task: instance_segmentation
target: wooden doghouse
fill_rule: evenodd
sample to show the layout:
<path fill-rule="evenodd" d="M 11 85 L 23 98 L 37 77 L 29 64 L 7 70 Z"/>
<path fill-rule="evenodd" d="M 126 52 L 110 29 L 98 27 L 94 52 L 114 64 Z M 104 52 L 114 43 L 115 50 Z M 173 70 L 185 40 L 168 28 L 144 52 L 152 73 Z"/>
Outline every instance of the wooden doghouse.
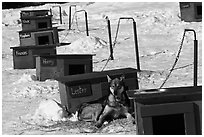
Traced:
<path fill-rule="evenodd" d="M 38 80 L 43 81 L 47 79 L 54 79 L 54 78 L 63 76 L 79 74 L 88 73 L 92 72 L 93 68 L 92 59 L 93 54 L 65 54 L 59 55 L 41 55 L 36 57 L 36 75 Z"/>
<path fill-rule="evenodd" d="M 48 16 L 50 14 L 50 10 L 22 10 L 20 14 L 21 19 L 22 18 L 27 17 L 35 17 L 44 16 Z"/>
<path fill-rule="evenodd" d="M 202 21 L 202 2 L 180 2 L 179 4 L 180 6 L 181 20 L 183 20 L 187 22 L 193 22 Z"/>
<path fill-rule="evenodd" d="M 13 65 L 14 69 L 32 69 L 36 68 L 36 60 L 35 55 L 49 55 L 56 54 L 56 45 L 51 45 L 47 46 L 45 45 L 43 46 L 23 46 L 15 47 L 11 47 L 12 50 L 13 48 Z"/>
<path fill-rule="evenodd" d="M 127 91 L 129 98 L 134 100 L 134 105 L 136 124 L 136 128 L 137 134 L 142 135 L 192 135 L 201 134 L 202 124 L 202 86 L 194 87 L 180 87 L 161 89 L 137 90 L 131 90 Z"/>
<path fill-rule="evenodd" d="M 59 44 L 59 40 L 57 27 L 53 27 L 53 28 L 40 29 L 36 30 L 20 31 L 19 34 L 20 42 L 20 46 L 26 46 L 30 45 L 34 46 L 35 45 L 37 46 L 46 45 Z"/>
<path fill-rule="evenodd" d="M 49 16 L 34 16 L 22 17 L 21 19 L 22 25 L 22 29 L 23 31 L 30 30 L 35 30 L 40 29 L 51 28 L 52 26 L 52 15 L 47 15 Z"/>
<path fill-rule="evenodd" d="M 59 82 L 59 89 L 61 101 L 62 105 L 70 112 L 74 112 L 78 109 L 77 108 L 81 103 L 93 101 L 105 96 L 109 94 L 109 86 L 107 78 L 108 74 L 112 79 L 118 77 L 118 78 L 123 74 L 125 77 L 125 81 L 124 79 L 125 84 L 127 87 L 127 89 L 138 89 L 137 70 L 132 68 L 123 68 L 125 69 L 108 70 L 110 71 L 97 72 L 81 74 L 68 76 L 56 78 Z"/>

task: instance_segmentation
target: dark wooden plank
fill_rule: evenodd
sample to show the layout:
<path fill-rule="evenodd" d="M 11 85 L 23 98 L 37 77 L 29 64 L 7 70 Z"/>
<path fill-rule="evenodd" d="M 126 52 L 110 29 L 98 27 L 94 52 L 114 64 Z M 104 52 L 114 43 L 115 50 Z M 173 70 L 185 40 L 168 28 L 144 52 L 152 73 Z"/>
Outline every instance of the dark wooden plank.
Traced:
<path fill-rule="evenodd" d="M 139 102 L 140 102 L 144 104 L 165 103 L 176 102 L 187 101 L 191 101 L 202 100 L 202 86 L 194 87 L 191 86 L 187 87 L 180 87 L 168 88 L 163 92 L 157 92 L 157 89 L 151 90 L 144 90 L 147 92 L 139 93 L 138 90 L 131 90 L 127 91 L 127 92 L 129 99 L 136 99 L 138 103 Z M 156 92 L 153 92 L 154 91 Z"/>
<path fill-rule="evenodd" d="M 185 124 L 186 134 L 189 135 L 196 135 L 196 126 L 194 111 L 192 110 L 191 112 L 187 113 L 184 114 L 185 120 Z"/>
<path fill-rule="evenodd" d="M 110 77 L 112 78 L 119 77 L 123 74 L 124 74 L 126 79 L 131 78 L 137 78 L 137 70 L 132 68 L 124 68 L 126 69 L 121 69 L 111 70 L 99 72 L 88 73 L 76 75 L 61 77 L 55 79 L 61 82 L 69 82 L 67 83 L 71 82 L 76 81 L 74 82 L 79 81 L 93 80 L 102 79 L 99 81 L 105 81 L 103 82 L 107 81 L 106 75 L 112 76 Z"/>
<path fill-rule="evenodd" d="M 143 118 L 144 134 L 145 135 L 153 135 L 153 131 L 152 118 L 150 117 L 145 117 L 147 118 Z"/>
<path fill-rule="evenodd" d="M 141 113 L 142 117 L 156 116 L 161 115 L 166 115 L 182 113 L 189 113 L 193 111 L 193 108 L 194 106 L 192 102 L 181 102 L 179 103 L 170 103 L 166 104 L 150 105 L 146 105 L 141 108 Z"/>

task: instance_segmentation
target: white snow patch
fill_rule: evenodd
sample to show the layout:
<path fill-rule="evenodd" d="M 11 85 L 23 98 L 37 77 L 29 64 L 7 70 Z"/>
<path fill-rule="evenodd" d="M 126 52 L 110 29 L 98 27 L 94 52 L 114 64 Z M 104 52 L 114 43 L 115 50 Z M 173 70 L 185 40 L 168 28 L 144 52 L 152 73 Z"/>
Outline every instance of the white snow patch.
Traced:
<path fill-rule="evenodd" d="M 100 49 L 106 46 L 107 46 L 107 42 L 103 40 L 98 37 L 90 36 L 84 36 L 86 37 L 82 37 L 77 40 L 73 42 L 69 45 L 67 46 L 57 47 L 57 53 L 60 54 L 67 54 L 71 52 L 73 54 L 77 54 L 75 53 L 82 54 L 93 54 L 98 50 L 96 49 Z"/>
<path fill-rule="evenodd" d="M 47 120 L 58 121 L 62 120 L 65 116 L 64 112 L 63 114 L 63 109 L 59 104 L 58 102 L 52 99 L 47 99 L 42 101 L 41 101 L 39 105 L 38 109 L 36 109 L 34 116 L 31 118 L 36 119 L 42 119 Z"/>
<path fill-rule="evenodd" d="M 24 115 L 26 116 L 21 116 L 20 118 L 23 122 L 36 125 L 41 125 L 48 126 L 53 125 L 60 122 L 71 121 L 78 121 L 77 115 L 79 114 L 75 113 L 77 114 L 72 114 L 71 117 L 68 117 L 68 113 L 65 111 L 60 103 L 54 99 L 45 99 L 40 102 L 38 107 L 35 111 L 34 115 L 30 114 Z"/>
<path fill-rule="evenodd" d="M 47 126 L 55 124 L 58 121 L 65 121 L 66 119 L 66 114 L 64 114 L 63 109 L 61 105 L 61 104 L 56 101 L 52 99 L 45 99 L 40 102 L 38 108 L 36 110 L 34 115 L 28 114 L 24 116 L 21 116 L 20 118 L 23 122 L 31 124 L 43 125 Z"/>
<path fill-rule="evenodd" d="M 27 74 L 24 73 L 19 80 L 13 83 L 14 84 L 26 83 L 27 82 L 36 81 L 36 76 L 35 75 L 31 75 Z"/>
<path fill-rule="evenodd" d="M 58 85 L 51 85 L 53 84 L 47 85 L 37 85 L 33 84 L 35 85 L 27 85 L 29 86 L 22 85 L 19 87 L 15 87 L 12 93 L 14 96 L 18 97 L 22 97 L 29 98 L 36 97 L 42 94 L 55 94 L 59 92 L 58 87 Z"/>

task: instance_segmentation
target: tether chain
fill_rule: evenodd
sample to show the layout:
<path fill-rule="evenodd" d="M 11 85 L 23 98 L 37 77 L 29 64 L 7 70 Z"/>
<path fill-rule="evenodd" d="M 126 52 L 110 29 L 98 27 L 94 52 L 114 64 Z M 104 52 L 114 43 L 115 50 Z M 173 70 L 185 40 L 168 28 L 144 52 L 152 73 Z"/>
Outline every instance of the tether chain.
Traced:
<path fill-rule="evenodd" d="M 65 36 L 62 41 L 62 44 L 68 35 L 69 33 L 69 29 L 67 33 Z M 70 25 L 72 25 L 74 21 L 75 12 L 72 17 L 72 20 Z M 75 6 L 75 10 L 76 12 L 76 7 Z"/>
<path fill-rule="evenodd" d="M 117 42 L 116 40 L 118 35 L 119 29 L 120 19 L 118 22 L 116 33 L 115 39 L 113 43 L 113 49 L 114 49 Z M 107 65 L 111 58 L 111 55 L 109 55 L 109 57 L 107 59 L 106 63 L 102 69 L 101 71 L 103 71 Z"/>
<path fill-rule="evenodd" d="M 77 12 L 75 12 L 72 19 L 72 24 L 74 21 L 74 17 L 75 19 L 75 21 L 77 29 L 79 32 L 83 32 L 83 31 L 79 29 L 78 21 L 77 17 L 77 13 L 76 15 Z"/>
<path fill-rule="evenodd" d="M 180 45 L 179 50 L 176 57 L 175 61 L 171 69 L 170 70 L 170 71 L 163 83 L 161 85 L 159 89 L 163 87 L 166 82 L 169 78 L 177 63 L 179 59 L 180 55 L 183 45 L 185 34 L 185 32 L 184 32 L 182 40 Z"/>

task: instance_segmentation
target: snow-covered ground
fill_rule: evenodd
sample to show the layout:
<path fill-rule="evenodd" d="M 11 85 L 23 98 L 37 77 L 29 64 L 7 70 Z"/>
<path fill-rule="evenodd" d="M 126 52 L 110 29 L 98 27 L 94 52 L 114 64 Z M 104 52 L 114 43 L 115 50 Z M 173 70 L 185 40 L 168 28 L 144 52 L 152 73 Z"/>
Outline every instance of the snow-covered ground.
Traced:
<path fill-rule="evenodd" d="M 72 44 L 59 47 L 57 49 L 57 54 L 84 53 L 96 54 L 93 60 L 94 71 L 101 71 L 103 68 L 109 55 L 109 46 L 108 31 L 105 17 L 108 16 L 111 22 L 112 36 L 113 41 L 115 38 L 118 20 L 121 17 L 133 17 L 137 24 L 137 32 L 141 70 L 138 74 L 139 80 L 139 87 L 147 89 L 152 88 L 159 88 L 169 72 L 173 64 L 180 46 L 184 29 L 194 29 L 197 34 L 199 54 L 198 69 L 198 85 L 202 85 L 202 22 L 184 22 L 180 20 L 180 14 L 179 3 L 175 2 L 170 3 L 130 2 L 126 3 L 112 2 L 102 2 L 90 3 L 71 3 L 61 4 L 63 15 L 63 25 L 55 24 L 65 30 L 59 32 L 59 39 L 61 43 L 70 43 Z M 89 123 L 82 123 L 69 120 L 65 122 L 54 122 L 52 126 L 46 126 L 38 122 L 38 126 L 27 120 L 34 115 L 39 106 L 39 103 L 44 99 L 54 99 L 60 101 L 58 86 L 58 82 L 53 80 L 47 80 L 43 82 L 36 81 L 35 75 L 35 69 L 25 69 L 23 70 L 13 69 L 13 60 L 11 47 L 20 45 L 18 31 L 21 31 L 20 10 L 27 10 L 49 9 L 57 4 L 45 4 L 47 5 L 29 7 L 17 9 L 6 9 L 2 11 L 2 133 L 5 134 L 79 134 L 131 134 L 135 134 L 135 126 L 129 123 L 124 119 L 114 121 L 105 126 L 101 129 L 97 130 Z M 116 44 L 114 48 L 114 60 L 110 60 L 106 66 L 105 70 L 130 67 L 136 68 L 133 31 L 131 20 L 122 20 Z M 193 34 L 187 32 L 180 57 L 176 67 L 166 84 L 163 87 L 192 86 L 193 82 Z M 84 14 L 77 14 L 77 25 L 75 18 L 73 21 L 72 30 L 68 30 L 68 6 L 75 4 L 77 10 L 85 9 L 88 13 L 89 31 L 90 36 L 86 36 L 84 20 Z M 59 16 L 58 8 L 53 8 L 53 22 L 59 22 Z M 76 10 L 73 8 L 73 12 Z"/>

